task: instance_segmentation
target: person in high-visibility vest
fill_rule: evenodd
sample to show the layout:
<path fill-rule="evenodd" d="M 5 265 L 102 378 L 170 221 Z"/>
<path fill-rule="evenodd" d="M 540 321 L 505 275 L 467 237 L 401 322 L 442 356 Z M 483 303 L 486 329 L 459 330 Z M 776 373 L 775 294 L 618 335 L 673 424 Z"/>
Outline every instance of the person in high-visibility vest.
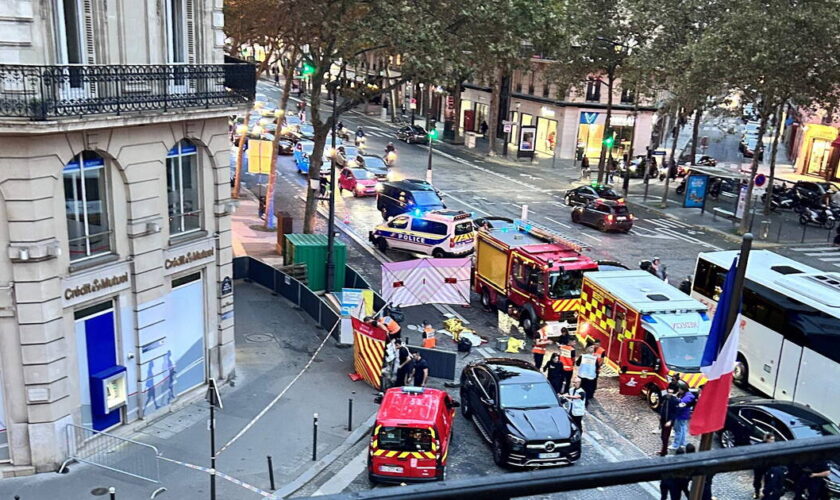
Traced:
<path fill-rule="evenodd" d="M 548 335 L 548 328 L 546 323 L 542 322 L 541 326 L 538 331 L 538 336 L 534 339 L 534 343 L 531 351 L 534 359 L 534 365 L 541 370 L 543 366 L 544 357 L 546 352 L 546 347 L 550 342 Z"/>
<path fill-rule="evenodd" d="M 594 386 L 592 390 L 593 394 L 597 388 L 600 372 L 602 366 L 604 362 L 606 351 L 601 345 L 601 341 L 598 339 L 593 339 L 593 353 L 596 357 L 596 374 L 595 379 Z"/>
<path fill-rule="evenodd" d="M 428 321 L 424 321 L 423 330 L 423 337 L 422 348 L 435 348 L 436 346 L 435 330 Z"/>
<path fill-rule="evenodd" d="M 385 329 L 388 333 L 388 339 L 389 341 L 397 338 L 401 338 L 401 328 L 399 324 L 394 319 L 389 316 L 381 316 L 378 321 L 378 327 Z"/>
<path fill-rule="evenodd" d="M 598 358 L 594 353 L 594 345 L 591 344 L 586 348 L 586 352 L 577 359 L 576 363 L 578 367 L 578 376 L 581 380 L 581 386 L 586 393 L 586 397 L 585 404 L 588 405 L 594 395 L 596 384 L 598 362 Z"/>
<path fill-rule="evenodd" d="M 563 367 L 561 384 L 559 393 L 564 394 L 570 389 L 576 358 L 576 352 L 574 348 L 571 344 L 571 338 L 567 335 L 561 336 L 561 344 L 559 347 L 559 353 L 560 361 Z"/>

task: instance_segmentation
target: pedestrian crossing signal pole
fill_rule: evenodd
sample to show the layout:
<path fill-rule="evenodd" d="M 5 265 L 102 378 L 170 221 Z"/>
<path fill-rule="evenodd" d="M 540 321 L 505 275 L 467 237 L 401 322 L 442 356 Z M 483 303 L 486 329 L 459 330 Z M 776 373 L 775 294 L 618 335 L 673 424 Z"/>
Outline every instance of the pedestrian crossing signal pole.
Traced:
<path fill-rule="evenodd" d="M 426 182 L 432 185 L 432 160 L 433 144 L 434 140 L 438 137 L 437 129 L 433 129 L 428 131 L 428 159 L 426 177 Z"/>
<path fill-rule="evenodd" d="M 223 407 L 217 386 L 214 378 L 210 378 L 208 382 L 208 386 L 206 395 L 206 399 L 209 404 L 210 414 L 208 425 L 210 432 L 211 462 L 210 479 L 210 500 L 216 500 L 216 486 L 215 482 L 216 474 L 216 461 L 215 438 L 215 409 L 222 409 Z"/>

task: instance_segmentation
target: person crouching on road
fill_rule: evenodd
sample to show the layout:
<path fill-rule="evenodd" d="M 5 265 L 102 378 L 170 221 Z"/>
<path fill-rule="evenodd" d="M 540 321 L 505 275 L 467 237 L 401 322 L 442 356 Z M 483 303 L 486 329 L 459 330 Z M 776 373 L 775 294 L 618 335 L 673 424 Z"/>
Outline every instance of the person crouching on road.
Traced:
<path fill-rule="evenodd" d="M 578 376 L 581 380 L 581 385 L 586 394 L 585 403 L 587 407 L 594 396 L 596 385 L 598 363 L 598 359 L 594 352 L 594 345 L 590 344 L 586 349 L 586 352 L 579 357 L 576 363 L 578 367 Z"/>
<path fill-rule="evenodd" d="M 537 338 L 534 339 L 534 344 L 532 348 L 532 352 L 535 366 L 538 370 L 542 370 L 546 348 L 550 341 L 548 337 L 548 327 L 546 323 L 542 322 L 538 332 Z"/>
<path fill-rule="evenodd" d="M 569 387 L 568 391 L 564 396 L 570 403 L 569 413 L 572 420 L 582 433 L 582 421 L 586 411 L 586 405 L 587 399 L 585 390 L 581 386 L 582 381 L 580 377 L 574 377 L 571 387 Z"/>

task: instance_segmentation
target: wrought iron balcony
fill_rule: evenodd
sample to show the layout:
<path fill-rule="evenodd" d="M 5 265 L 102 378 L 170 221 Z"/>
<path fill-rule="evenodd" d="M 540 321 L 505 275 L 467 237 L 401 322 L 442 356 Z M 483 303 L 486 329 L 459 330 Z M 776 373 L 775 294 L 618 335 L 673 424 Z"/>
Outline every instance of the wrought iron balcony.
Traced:
<path fill-rule="evenodd" d="M 16 117 L 37 121 L 67 117 L 81 117 L 86 115 L 121 114 L 142 112 L 223 107 L 245 103 L 254 99 L 256 86 L 255 68 L 250 63 L 198 65 L 182 64 L 158 65 L 53 65 L 49 66 L 0 64 L 0 117 Z"/>

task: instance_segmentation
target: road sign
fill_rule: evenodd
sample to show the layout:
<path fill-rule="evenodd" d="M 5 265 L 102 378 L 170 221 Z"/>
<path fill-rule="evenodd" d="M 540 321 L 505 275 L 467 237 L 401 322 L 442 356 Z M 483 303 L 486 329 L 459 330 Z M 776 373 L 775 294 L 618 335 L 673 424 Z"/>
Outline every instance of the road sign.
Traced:
<path fill-rule="evenodd" d="M 207 393 L 206 394 L 206 399 L 211 406 L 220 410 L 224 408 L 220 396 L 217 385 L 214 378 L 210 378 L 208 381 Z"/>
<path fill-rule="evenodd" d="M 503 128 L 504 133 L 510 133 L 512 130 L 512 124 L 508 122 L 509 123 L 504 123 Z"/>
<path fill-rule="evenodd" d="M 410 101 L 410 109 L 412 110 L 416 110 L 417 108 L 417 102 L 415 98 L 411 98 Z"/>
<path fill-rule="evenodd" d="M 666 151 L 662 150 L 656 150 L 652 152 L 652 155 L 657 156 L 664 156 L 666 155 Z"/>
<path fill-rule="evenodd" d="M 754 183 L 755 187 L 762 187 L 766 184 L 767 180 L 767 177 L 763 174 L 757 174 L 754 179 Z"/>
<path fill-rule="evenodd" d="M 580 116 L 580 124 L 584 124 L 591 125 L 595 123 L 598 117 L 599 113 L 595 112 L 583 112 Z"/>

